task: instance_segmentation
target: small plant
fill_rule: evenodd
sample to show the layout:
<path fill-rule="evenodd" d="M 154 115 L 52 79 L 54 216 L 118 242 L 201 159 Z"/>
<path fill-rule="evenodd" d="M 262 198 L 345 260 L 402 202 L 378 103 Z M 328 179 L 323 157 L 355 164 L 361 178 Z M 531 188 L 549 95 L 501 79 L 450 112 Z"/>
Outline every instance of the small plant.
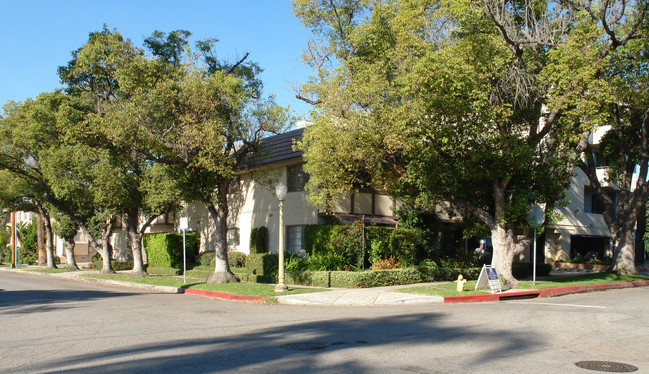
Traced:
<path fill-rule="evenodd" d="M 422 266 L 429 267 L 433 267 L 437 268 L 438 266 L 438 264 L 433 260 L 429 259 L 425 259 L 421 261 L 419 265 Z"/>
<path fill-rule="evenodd" d="M 374 270 L 378 270 L 393 269 L 401 267 L 401 263 L 393 256 L 390 256 L 389 258 L 383 259 L 372 264 L 371 269 Z"/>
<path fill-rule="evenodd" d="M 300 272 L 305 271 L 309 269 L 309 262 L 307 258 L 299 255 L 300 254 L 286 253 L 285 256 L 285 261 L 286 265 L 285 266 L 286 271 L 296 272 Z"/>
<path fill-rule="evenodd" d="M 347 263 L 342 255 L 332 254 L 333 255 L 313 256 L 309 258 L 310 269 L 317 271 L 327 271 L 342 270 Z"/>

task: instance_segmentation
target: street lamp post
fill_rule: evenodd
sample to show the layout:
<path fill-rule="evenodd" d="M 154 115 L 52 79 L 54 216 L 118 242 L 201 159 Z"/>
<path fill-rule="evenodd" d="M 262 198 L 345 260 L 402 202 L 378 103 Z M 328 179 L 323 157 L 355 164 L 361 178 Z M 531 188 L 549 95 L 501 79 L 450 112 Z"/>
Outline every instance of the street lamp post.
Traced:
<path fill-rule="evenodd" d="M 286 196 L 287 191 L 287 187 L 282 183 L 277 183 L 275 191 L 277 197 L 279 201 L 279 237 L 278 258 L 279 266 L 278 283 L 275 288 L 275 292 L 284 292 L 288 290 L 284 280 L 284 234 L 283 211 L 283 202 Z"/>

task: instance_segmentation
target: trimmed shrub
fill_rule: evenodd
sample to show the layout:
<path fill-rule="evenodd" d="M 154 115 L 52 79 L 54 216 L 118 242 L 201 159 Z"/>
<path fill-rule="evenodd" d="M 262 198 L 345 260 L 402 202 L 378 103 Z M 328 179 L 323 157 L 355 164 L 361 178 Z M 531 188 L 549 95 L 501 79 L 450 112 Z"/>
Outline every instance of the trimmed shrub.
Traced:
<path fill-rule="evenodd" d="M 122 271 L 133 270 L 133 261 L 119 261 L 111 260 L 111 268 L 115 271 Z M 100 270 L 103 268 L 103 262 L 102 260 L 98 260 L 92 263 L 91 269 Z"/>
<path fill-rule="evenodd" d="M 481 268 L 468 268 L 462 269 L 446 268 L 424 267 L 410 267 L 410 268 L 379 270 L 371 270 L 359 272 L 337 271 L 311 271 L 299 273 L 287 273 L 286 278 L 287 283 L 324 287 L 343 287 L 347 288 L 356 287 L 373 287 L 437 281 L 455 281 L 460 273 L 466 279 L 477 279 Z"/>
<path fill-rule="evenodd" d="M 245 266 L 246 259 L 247 255 L 242 252 L 235 251 L 231 252 L 228 252 L 228 262 L 230 267 L 233 268 L 240 268 Z"/>
<path fill-rule="evenodd" d="M 215 266 L 215 252 L 213 251 L 205 251 L 207 252 L 203 252 L 198 255 L 198 262 L 200 266 L 202 266 L 214 268 Z"/>
<path fill-rule="evenodd" d="M 250 253 L 254 253 L 263 254 L 268 253 L 268 231 L 265 225 L 260 227 L 251 229 L 250 240 Z"/>
<path fill-rule="evenodd" d="M 182 267 L 183 263 L 183 235 L 174 233 L 158 234 L 148 235 L 144 237 L 144 248 L 147 253 L 148 264 L 155 267 Z M 191 259 L 195 258 L 200 247 L 200 236 L 193 233 L 191 234 L 186 234 L 185 242 L 186 246 L 186 254 L 187 258 Z"/>
<path fill-rule="evenodd" d="M 244 267 L 245 271 L 255 275 L 262 276 L 265 278 L 274 279 L 271 283 L 277 280 L 278 266 L 278 254 L 250 254 L 246 259 L 246 266 Z"/>
<path fill-rule="evenodd" d="M 146 270 L 148 274 L 153 275 L 182 275 L 182 269 L 177 269 L 169 267 L 159 267 L 147 266 Z M 189 276 L 189 272 L 188 270 L 188 274 Z"/>

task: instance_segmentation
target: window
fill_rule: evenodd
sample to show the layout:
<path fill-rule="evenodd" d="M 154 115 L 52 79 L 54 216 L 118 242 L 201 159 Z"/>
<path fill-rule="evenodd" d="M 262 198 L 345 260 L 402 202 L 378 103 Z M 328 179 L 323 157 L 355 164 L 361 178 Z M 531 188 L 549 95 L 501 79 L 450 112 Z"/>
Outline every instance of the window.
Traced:
<path fill-rule="evenodd" d="M 227 232 L 227 243 L 228 247 L 232 247 L 237 246 L 241 243 L 240 242 L 239 228 L 229 228 Z"/>
<path fill-rule="evenodd" d="M 603 214 L 605 210 L 605 208 L 603 204 L 593 189 L 589 187 L 585 187 L 584 192 L 584 212 L 588 213 Z M 609 197 L 617 204 L 617 195 L 613 192 L 608 192 Z"/>
<path fill-rule="evenodd" d="M 159 216 L 153 221 L 153 225 L 173 225 L 174 223 L 175 213 L 171 212 L 173 213 L 166 213 Z"/>
<path fill-rule="evenodd" d="M 304 191 L 305 184 L 309 181 L 309 174 L 303 171 L 302 165 L 295 165 L 287 167 L 287 188 L 288 192 Z"/>
<path fill-rule="evenodd" d="M 304 226 L 287 226 L 286 231 L 287 231 L 286 250 L 291 253 L 298 253 L 302 249 L 304 249 Z"/>

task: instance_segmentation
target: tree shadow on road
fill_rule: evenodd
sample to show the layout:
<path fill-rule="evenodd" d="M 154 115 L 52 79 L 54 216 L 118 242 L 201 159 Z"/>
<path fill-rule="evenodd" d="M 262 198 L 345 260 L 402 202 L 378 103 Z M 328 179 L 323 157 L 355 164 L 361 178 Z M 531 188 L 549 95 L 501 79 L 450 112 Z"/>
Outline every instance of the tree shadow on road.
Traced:
<path fill-rule="evenodd" d="M 123 346 L 89 354 L 72 354 L 20 367 L 21 372 L 111 373 L 118 372 L 141 373 L 179 372 L 188 373 L 206 373 L 228 371 L 263 373 L 270 372 L 295 373 L 316 372 L 374 372 L 378 366 L 383 372 L 433 372 L 442 360 L 461 359 L 474 365 L 497 359 L 503 351 L 509 355 L 529 349 L 533 343 L 538 346 L 542 341 L 539 336 L 514 330 L 484 331 L 484 326 L 449 326 L 449 321 L 440 322 L 444 315 L 433 313 L 415 313 L 405 315 L 357 318 L 346 318 L 308 322 L 298 322 L 248 333 L 220 334 L 219 329 L 203 330 L 204 338 L 171 340 L 153 344 L 127 344 L 140 339 L 125 338 Z M 448 344 L 481 347 L 476 353 L 465 351 L 451 357 L 440 355 L 441 348 Z M 406 365 L 399 356 L 412 348 L 419 359 Z"/>
<path fill-rule="evenodd" d="M 109 298 L 121 297 L 133 295 L 133 293 L 102 291 L 57 290 L 0 290 L 0 315 L 6 314 L 27 313 L 40 313 L 60 309 L 66 309 L 73 308 L 72 303 L 82 301 L 88 301 Z"/>

